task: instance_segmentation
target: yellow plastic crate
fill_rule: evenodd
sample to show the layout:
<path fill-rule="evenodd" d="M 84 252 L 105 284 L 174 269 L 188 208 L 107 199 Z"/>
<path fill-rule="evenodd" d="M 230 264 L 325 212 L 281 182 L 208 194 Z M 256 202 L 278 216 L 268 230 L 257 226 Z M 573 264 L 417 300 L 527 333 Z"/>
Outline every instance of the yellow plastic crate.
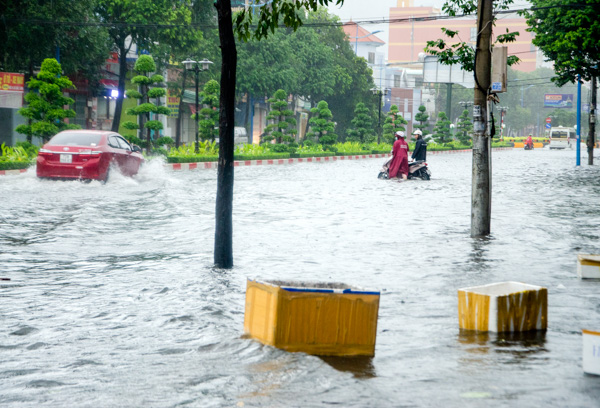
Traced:
<path fill-rule="evenodd" d="M 315 355 L 348 356 L 374 356 L 380 293 L 356 288 L 340 283 L 323 283 L 288 281 L 263 281 L 247 279 L 244 327 L 245 334 L 266 344 L 291 352 L 303 352 Z"/>
<path fill-rule="evenodd" d="M 586 279 L 584 278 L 600 279 L 600 255 L 584 254 L 578 254 L 578 267 L 577 269 L 579 278 Z"/>
<path fill-rule="evenodd" d="M 534 330 L 547 330 L 547 288 L 516 282 L 503 282 L 474 287 L 458 289 L 458 304 L 459 326 L 462 329 L 486 332 L 518 332 Z"/>

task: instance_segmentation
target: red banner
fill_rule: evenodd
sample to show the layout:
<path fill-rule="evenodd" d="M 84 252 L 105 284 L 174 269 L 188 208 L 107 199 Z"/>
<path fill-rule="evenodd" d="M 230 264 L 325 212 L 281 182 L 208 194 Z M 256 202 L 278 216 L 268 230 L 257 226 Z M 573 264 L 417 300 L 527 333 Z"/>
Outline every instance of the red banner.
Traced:
<path fill-rule="evenodd" d="M 24 75 L 17 73 L 12 73 L 0 72 L 0 90 L 5 91 L 24 92 Z"/>

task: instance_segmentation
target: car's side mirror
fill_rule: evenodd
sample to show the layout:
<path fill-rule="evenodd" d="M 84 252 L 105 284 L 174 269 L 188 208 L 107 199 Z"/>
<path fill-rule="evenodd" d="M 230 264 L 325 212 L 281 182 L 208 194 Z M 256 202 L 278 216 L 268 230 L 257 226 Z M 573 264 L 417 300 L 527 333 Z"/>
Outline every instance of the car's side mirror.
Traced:
<path fill-rule="evenodd" d="M 141 154 L 142 150 L 139 146 L 135 145 L 133 145 L 132 148 L 133 152 L 140 152 Z"/>

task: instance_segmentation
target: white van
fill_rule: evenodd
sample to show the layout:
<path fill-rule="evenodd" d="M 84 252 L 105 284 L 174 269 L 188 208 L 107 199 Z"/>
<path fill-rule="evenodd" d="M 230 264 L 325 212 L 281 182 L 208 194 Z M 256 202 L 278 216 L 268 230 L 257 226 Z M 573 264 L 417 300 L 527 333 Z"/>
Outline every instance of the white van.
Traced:
<path fill-rule="evenodd" d="M 559 149 L 572 148 L 573 144 L 576 143 L 576 136 L 574 128 L 564 127 L 552 127 L 550 133 L 550 138 L 549 149 Z"/>
<path fill-rule="evenodd" d="M 248 143 L 248 138 L 246 130 L 244 127 L 237 127 L 237 125 L 234 129 L 234 144 L 244 144 Z M 216 137 L 215 140 L 218 144 L 219 142 L 219 137 Z M 214 128 L 217 129 L 217 134 L 218 132 L 218 126 Z"/>

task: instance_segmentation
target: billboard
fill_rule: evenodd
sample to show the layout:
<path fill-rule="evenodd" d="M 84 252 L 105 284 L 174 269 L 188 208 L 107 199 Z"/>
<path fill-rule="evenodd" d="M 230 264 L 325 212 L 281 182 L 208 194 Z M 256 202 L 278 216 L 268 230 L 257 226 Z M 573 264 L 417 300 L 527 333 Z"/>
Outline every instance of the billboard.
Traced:
<path fill-rule="evenodd" d="M 573 94 L 544 94 L 544 108 L 572 108 L 574 104 L 573 103 Z"/>
<path fill-rule="evenodd" d="M 177 118 L 179 117 L 179 109 L 180 99 L 178 95 L 179 94 L 169 88 L 167 91 L 167 107 L 170 111 L 171 113 L 167 116 Z"/>
<path fill-rule="evenodd" d="M 11 108 L 15 109 L 23 107 L 24 78 L 24 74 L 16 73 L 0 72 L 0 107 L 5 108 Z"/>

